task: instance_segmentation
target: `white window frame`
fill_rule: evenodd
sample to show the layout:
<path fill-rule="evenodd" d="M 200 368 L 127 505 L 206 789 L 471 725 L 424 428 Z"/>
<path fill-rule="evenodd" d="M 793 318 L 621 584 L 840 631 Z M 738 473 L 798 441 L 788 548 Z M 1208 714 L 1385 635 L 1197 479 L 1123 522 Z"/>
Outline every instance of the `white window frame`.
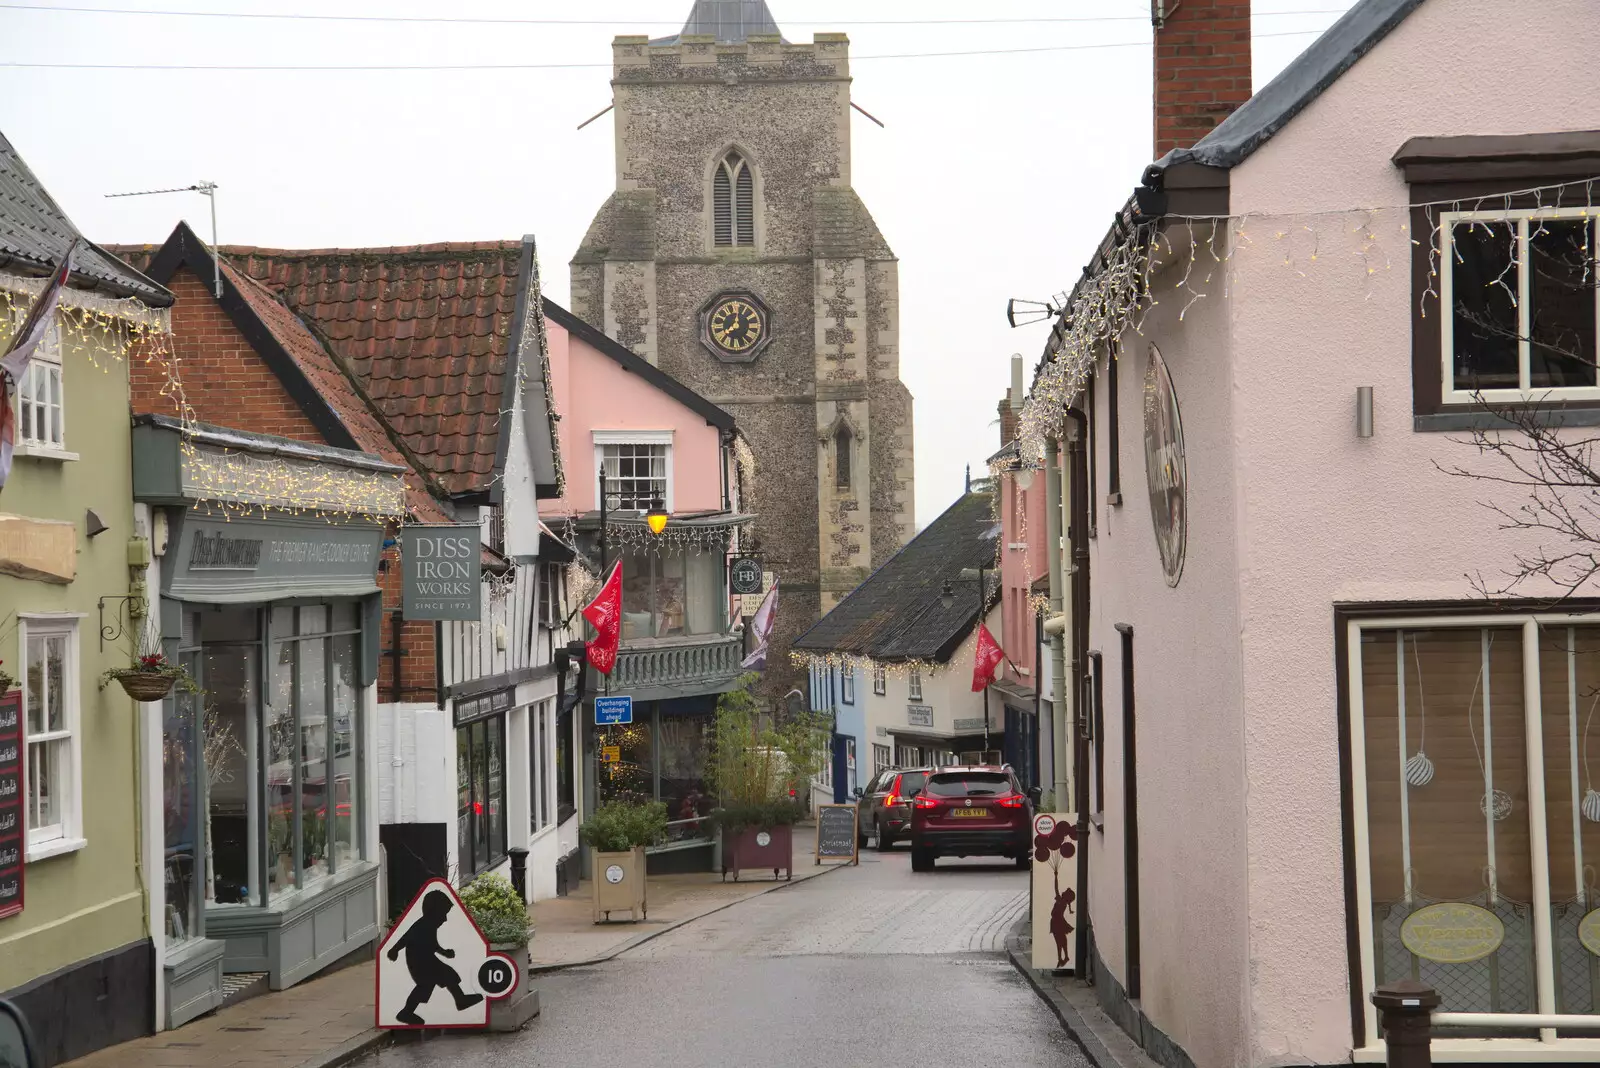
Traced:
<path fill-rule="evenodd" d="M 877 695 L 886 695 L 887 691 L 887 675 L 886 668 L 881 664 L 875 664 L 873 668 L 873 693 Z"/>
<path fill-rule="evenodd" d="M 645 445 L 665 447 L 665 494 L 664 505 L 668 512 L 675 512 L 674 443 L 674 432 L 670 430 L 658 431 L 617 431 L 597 430 L 592 432 L 596 481 L 595 490 L 598 494 L 598 475 L 603 470 L 605 447 L 617 445 Z"/>
<path fill-rule="evenodd" d="M 1517 237 L 1518 279 L 1517 294 L 1519 349 L 1519 389 L 1484 389 L 1480 394 L 1485 400 L 1516 401 L 1551 400 L 1600 400 L 1600 370 L 1595 387 L 1528 388 L 1531 377 L 1531 274 L 1528 269 L 1530 221 L 1538 219 L 1595 219 L 1592 207 L 1520 209 L 1481 211 L 1445 212 L 1439 215 L 1440 239 L 1439 277 L 1441 348 L 1442 399 L 1445 404 L 1469 404 L 1475 400 L 1474 391 L 1455 389 L 1453 325 L 1454 226 L 1466 222 L 1514 223 Z M 1595 300 L 1597 348 L 1600 348 L 1600 287 L 1596 289 Z"/>
<path fill-rule="evenodd" d="M 1352 1060 L 1359 1063 L 1384 1062 L 1387 1050 L 1379 1035 L 1377 1013 L 1370 996 L 1376 985 L 1373 951 L 1371 871 L 1361 640 L 1362 630 L 1472 629 L 1521 625 L 1523 679 L 1524 743 L 1529 798 L 1546 798 L 1539 636 L 1539 626 L 1565 627 L 1600 623 L 1600 613 L 1544 614 L 1505 613 L 1464 616 L 1364 617 L 1348 621 L 1346 665 L 1349 712 L 1348 736 L 1351 758 L 1351 806 L 1356 861 L 1356 913 L 1367 1046 L 1352 1051 Z M 1433 1037 L 1431 1050 L 1434 1062 L 1499 1061 L 1600 1060 L 1600 1038 L 1556 1038 L 1556 1029 L 1527 1029 L 1527 1038 L 1460 1039 Z M 1557 1016 L 1548 837 L 1544 804 L 1528 805 L 1533 896 L 1534 967 L 1538 1017 Z"/>
<path fill-rule="evenodd" d="M 891 746 L 877 743 L 872 743 L 873 763 L 873 773 L 874 777 L 893 766 L 893 752 Z"/>
<path fill-rule="evenodd" d="M 918 702 L 923 701 L 923 688 L 920 670 L 915 667 L 909 670 L 908 681 L 908 695 L 910 700 Z"/>
<path fill-rule="evenodd" d="M 68 451 L 65 424 L 68 407 L 65 397 L 65 373 L 61 325 L 58 321 L 53 323 L 32 356 L 24 378 L 17 383 L 13 400 L 13 413 L 16 419 L 16 439 L 13 452 L 16 456 L 66 460 L 77 460 L 77 454 Z M 22 409 L 25 395 L 31 396 L 39 378 L 47 375 L 54 378 L 55 402 L 45 409 L 50 412 L 54 434 L 58 441 L 23 435 Z M 37 402 L 33 402 L 36 409 L 35 416 L 30 418 L 31 427 L 37 429 Z"/>
<path fill-rule="evenodd" d="M 849 665 L 845 665 L 841 670 L 841 699 L 844 704 L 853 706 L 855 702 L 855 669 Z"/>
<path fill-rule="evenodd" d="M 60 792 L 63 811 L 59 822 L 43 829 L 32 826 L 30 799 L 24 796 L 25 817 L 28 821 L 25 864 L 83 849 L 87 844 L 82 835 L 82 753 L 81 736 L 82 706 L 80 628 L 81 614 L 36 614 L 20 613 L 17 629 L 17 663 L 21 670 L 20 680 L 23 696 L 22 712 L 26 746 L 53 741 L 65 742 L 65 754 L 60 771 L 65 782 Z M 61 636 L 66 638 L 66 660 L 63 669 L 65 729 L 37 736 L 27 730 L 28 666 L 27 650 L 30 637 Z M 24 769 L 28 769 L 30 753 L 24 753 Z"/>

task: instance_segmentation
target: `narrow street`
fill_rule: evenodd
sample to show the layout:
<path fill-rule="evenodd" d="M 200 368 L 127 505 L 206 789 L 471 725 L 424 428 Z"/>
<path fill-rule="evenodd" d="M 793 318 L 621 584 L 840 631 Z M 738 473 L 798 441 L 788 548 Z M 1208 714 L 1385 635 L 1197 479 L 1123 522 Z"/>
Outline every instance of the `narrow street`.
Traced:
<path fill-rule="evenodd" d="M 606 964 L 536 977 L 544 1002 L 543 1016 L 519 1036 L 448 1037 L 387 1050 L 362 1063 L 369 1068 L 420 1068 L 445 1062 L 460 1068 L 570 1068 L 622 1064 L 643 1068 L 891 1063 L 1087 1067 L 1088 1061 L 1003 955 L 1006 932 L 1027 908 L 1027 878 L 1010 867 L 977 861 L 942 861 L 932 874 L 913 874 L 904 848 L 885 854 L 863 852 L 861 865 L 735 905 L 664 935 Z"/>

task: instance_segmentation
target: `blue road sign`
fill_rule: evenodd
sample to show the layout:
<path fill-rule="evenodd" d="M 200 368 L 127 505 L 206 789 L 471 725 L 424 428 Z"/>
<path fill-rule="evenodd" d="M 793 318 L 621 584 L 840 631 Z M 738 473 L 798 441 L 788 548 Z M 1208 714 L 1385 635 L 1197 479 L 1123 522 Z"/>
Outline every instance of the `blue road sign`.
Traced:
<path fill-rule="evenodd" d="M 633 720 L 633 698 L 626 696 L 595 697 L 595 721 L 597 725 L 614 725 L 631 724 Z"/>

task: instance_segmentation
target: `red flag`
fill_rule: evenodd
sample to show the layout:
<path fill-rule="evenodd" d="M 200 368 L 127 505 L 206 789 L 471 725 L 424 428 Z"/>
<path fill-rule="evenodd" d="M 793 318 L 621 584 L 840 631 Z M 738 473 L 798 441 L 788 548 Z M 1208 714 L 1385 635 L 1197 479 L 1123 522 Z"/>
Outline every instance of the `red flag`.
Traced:
<path fill-rule="evenodd" d="M 977 633 L 972 686 L 972 692 L 981 692 L 993 681 L 995 673 L 1005 654 L 985 625 L 980 623 Z"/>
<path fill-rule="evenodd" d="M 622 599 L 621 561 L 614 566 L 598 595 L 582 612 L 583 617 L 596 629 L 597 636 L 586 644 L 587 662 L 601 673 L 609 676 L 616 662 L 620 638 Z"/>

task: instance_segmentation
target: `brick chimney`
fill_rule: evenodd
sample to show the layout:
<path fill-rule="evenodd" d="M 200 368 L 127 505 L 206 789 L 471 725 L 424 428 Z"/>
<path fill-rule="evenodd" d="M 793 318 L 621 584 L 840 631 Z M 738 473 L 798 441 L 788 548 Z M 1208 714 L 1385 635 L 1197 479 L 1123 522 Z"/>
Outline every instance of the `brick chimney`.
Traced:
<path fill-rule="evenodd" d="M 1161 159 L 1170 149 L 1191 147 L 1252 95 L 1250 0 L 1151 0 L 1154 31 L 1154 159 Z"/>
<path fill-rule="evenodd" d="M 1012 406 L 1010 389 L 1005 396 L 999 403 L 998 408 L 1000 427 L 1001 447 L 1009 445 L 1017 439 L 1019 431 L 1019 423 L 1017 411 Z"/>

